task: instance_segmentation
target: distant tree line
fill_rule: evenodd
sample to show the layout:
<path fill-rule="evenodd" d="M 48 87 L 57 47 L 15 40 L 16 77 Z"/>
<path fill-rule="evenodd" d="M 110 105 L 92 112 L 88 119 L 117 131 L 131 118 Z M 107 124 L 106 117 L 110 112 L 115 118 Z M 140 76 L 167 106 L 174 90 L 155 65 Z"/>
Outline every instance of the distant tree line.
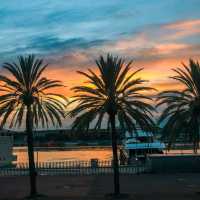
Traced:
<path fill-rule="evenodd" d="M 109 141 L 111 140 L 111 136 L 110 132 L 106 129 L 98 129 L 100 130 L 91 129 L 86 132 L 84 131 L 74 131 L 70 129 L 68 130 L 57 130 L 48 132 L 46 131 L 38 131 L 40 132 L 35 131 L 33 135 L 34 135 L 34 140 L 37 145 L 38 141 L 42 146 L 42 144 L 46 144 L 49 142 L 54 141 L 56 145 L 57 144 L 62 144 L 66 142 L 73 142 L 82 141 L 86 143 L 87 142 L 93 142 L 98 141 L 99 143 L 100 144 L 105 142 L 105 140 Z M 22 143 L 20 144 L 26 143 L 26 133 L 24 132 L 16 132 L 18 133 L 14 133 L 14 144 L 16 145 Z M 123 131 L 119 129 L 118 132 L 119 137 L 119 141 L 124 138 L 124 133 Z"/>

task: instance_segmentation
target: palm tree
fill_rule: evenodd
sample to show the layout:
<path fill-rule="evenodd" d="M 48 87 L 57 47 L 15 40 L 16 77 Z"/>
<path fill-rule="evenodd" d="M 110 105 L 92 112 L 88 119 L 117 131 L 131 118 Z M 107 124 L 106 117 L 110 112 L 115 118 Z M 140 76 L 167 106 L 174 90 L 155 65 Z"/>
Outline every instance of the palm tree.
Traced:
<path fill-rule="evenodd" d="M 188 66 L 183 63 L 183 68 L 172 69 L 177 74 L 171 78 L 177 81 L 184 87 L 182 90 L 171 90 L 165 91 L 160 93 L 158 99 L 158 106 L 166 106 L 161 115 L 159 119 L 159 124 L 163 122 L 164 126 L 162 132 L 163 133 L 162 137 L 165 139 L 168 139 L 169 143 L 167 144 L 169 149 L 179 136 L 185 136 L 183 138 L 193 142 L 194 153 L 195 151 L 196 153 L 199 146 L 199 142 L 200 138 L 199 136 L 200 132 L 200 67 L 199 63 L 191 59 L 190 58 Z"/>
<path fill-rule="evenodd" d="M 37 127 L 40 126 L 44 127 L 48 127 L 49 122 L 52 122 L 53 125 L 57 125 L 61 126 L 61 119 L 63 116 L 63 112 L 65 105 L 65 98 L 63 95 L 51 93 L 49 89 L 57 87 L 63 86 L 61 82 L 56 80 L 51 80 L 44 77 L 42 75 L 47 66 L 43 64 L 43 59 L 36 59 L 33 55 L 29 55 L 24 57 L 22 56 L 18 57 L 18 62 L 8 63 L 3 63 L 3 68 L 8 72 L 7 75 L 0 75 L 0 89 L 1 93 L 0 100 L 0 114 L 2 118 L 1 127 L 7 124 L 10 128 L 15 127 L 19 127 L 24 124 L 23 121 L 24 119 L 26 128 L 28 151 L 29 164 L 30 182 L 31 189 L 30 191 L 30 195 L 33 196 L 37 195 L 36 184 L 36 173 L 34 161 L 33 136 L 33 126 Z"/>
<path fill-rule="evenodd" d="M 133 131 L 137 132 L 136 123 L 143 130 L 152 130 L 154 123 L 151 117 L 154 107 L 143 101 L 152 99 L 139 92 L 144 91 L 148 91 L 153 88 L 142 86 L 145 81 L 139 78 L 133 78 L 141 69 L 131 72 L 131 67 L 132 61 L 125 65 L 125 60 L 108 54 L 106 59 L 101 55 L 96 62 L 98 67 L 99 75 L 90 69 L 88 69 L 88 73 L 79 71 L 77 72 L 88 79 L 87 83 L 90 85 L 84 85 L 71 88 L 76 94 L 71 98 L 73 99 L 70 103 L 74 103 L 74 108 L 69 111 L 68 114 L 71 118 L 76 117 L 76 118 L 72 125 L 72 129 L 86 131 L 89 129 L 91 123 L 94 122 L 94 127 L 98 130 L 101 126 L 105 115 L 108 119 L 107 124 L 111 129 L 112 143 L 113 159 L 114 181 L 114 195 L 120 195 L 119 172 L 117 146 L 117 142 L 118 134 L 116 128 L 116 122 L 120 125 L 123 130 Z"/>

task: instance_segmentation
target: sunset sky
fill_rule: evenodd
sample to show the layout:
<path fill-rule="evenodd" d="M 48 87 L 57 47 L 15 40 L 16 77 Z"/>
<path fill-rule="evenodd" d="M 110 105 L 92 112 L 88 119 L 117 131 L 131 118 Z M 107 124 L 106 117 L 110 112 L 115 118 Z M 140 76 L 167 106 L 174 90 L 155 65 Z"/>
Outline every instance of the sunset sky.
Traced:
<path fill-rule="evenodd" d="M 19 0 L 13 1 L 1 0 L 0 9 L 0 15 L 1 19 L 0 28 L 0 63 L 13 60 L 17 55 L 22 54 L 33 53 L 44 58 L 50 64 L 48 72 L 49 77 L 54 78 L 61 79 L 67 87 L 61 91 L 68 96 L 71 94 L 68 89 L 81 82 L 82 78 L 76 74 L 76 70 L 84 70 L 95 67 L 94 60 L 101 54 L 111 53 L 122 56 L 128 60 L 133 59 L 133 68 L 138 68 L 143 67 L 144 71 L 140 74 L 144 78 L 150 80 L 150 84 L 160 90 L 177 87 L 178 86 L 167 77 L 172 75 L 171 68 L 181 66 L 181 62 L 187 62 L 188 58 L 200 59 L 200 4 L 199 0 L 168 0 L 164 1 L 156 0 L 109 0 L 94 1 L 92 0 L 56 0 L 36 0 L 32 1 L 28 0 Z"/>
<path fill-rule="evenodd" d="M 200 59 L 200 0 L 194 0 L 108 0 L 95 1 L 93 0 L 35 0 L 19 0 L 13 1 L 5 0 L 1 0 L 0 9 L 0 64 L 15 59 L 17 55 L 31 53 L 41 56 L 49 63 L 49 70 L 47 73 L 49 77 L 62 80 L 67 87 L 61 91 L 67 96 L 71 95 L 69 89 L 75 85 L 79 84 L 84 80 L 80 76 L 76 74 L 76 70 L 85 70 L 88 68 L 95 68 L 94 60 L 101 54 L 111 53 L 122 56 L 128 60 L 133 59 L 133 68 L 137 69 L 143 67 L 144 71 L 140 75 L 144 78 L 150 80 L 150 84 L 160 90 L 179 87 L 176 83 L 172 82 L 168 77 L 173 74 L 170 69 L 176 67 L 181 66 L 181 62 L 187 62 L 189 58 Z"/>

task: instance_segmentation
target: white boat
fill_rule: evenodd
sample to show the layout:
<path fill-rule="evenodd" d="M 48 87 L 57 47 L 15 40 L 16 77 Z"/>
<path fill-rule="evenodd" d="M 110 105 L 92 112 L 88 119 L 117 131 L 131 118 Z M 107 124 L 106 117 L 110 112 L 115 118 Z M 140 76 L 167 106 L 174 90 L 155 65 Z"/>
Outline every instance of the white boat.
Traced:
<path fill-rule="evenodd" d="M 126 139 L 124 140 L 120 154 L 125 154 L 121 157 L 125 157 L 127 158 L 129 163 L 135 160 L 142 159 L 140 160 L 146 159 L 149 154 L 162 154 L 164 149 L 165 149 L 165 144 L 161 142 L 158 140 L 156 140 L 153 134 L 149 132 L 146 132 L 139 130 L 138 129 L 137 134 L 126 133 Z"/>
<path fill-rule="evenodd" d="M 11 165 L 13 161 L 15 161 L 17 157 L 11 153 L 13 153 L 13 137 L 9 132 L 4 130 L 0 130 L 0 167 L 4 166 Z"/>

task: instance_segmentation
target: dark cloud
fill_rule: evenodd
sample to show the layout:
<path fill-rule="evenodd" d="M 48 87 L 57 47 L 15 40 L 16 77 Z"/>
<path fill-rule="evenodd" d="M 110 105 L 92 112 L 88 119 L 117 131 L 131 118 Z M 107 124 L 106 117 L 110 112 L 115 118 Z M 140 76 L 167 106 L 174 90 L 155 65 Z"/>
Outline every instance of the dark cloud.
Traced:
<path fill-rule="evenodd" d="M 93 40 L 89 41 L 83 38 L 74 38 L 63 40 L 60 39 L 56 37 L 52 37 L 50 36 L 48 37 L 39 37 L 33 40 L 32 41 L 28 46 L 29 49 L 35 49 L 40 52 L 42 53 L 46 53 L 50 54 L 56 52 L 54 53 L 64 52 L 62 51 L 67 52 L 77 49 L 86 49 L 92 47 L 98 46 L 103 44 L 107 41 L 103 40 Z"/>

